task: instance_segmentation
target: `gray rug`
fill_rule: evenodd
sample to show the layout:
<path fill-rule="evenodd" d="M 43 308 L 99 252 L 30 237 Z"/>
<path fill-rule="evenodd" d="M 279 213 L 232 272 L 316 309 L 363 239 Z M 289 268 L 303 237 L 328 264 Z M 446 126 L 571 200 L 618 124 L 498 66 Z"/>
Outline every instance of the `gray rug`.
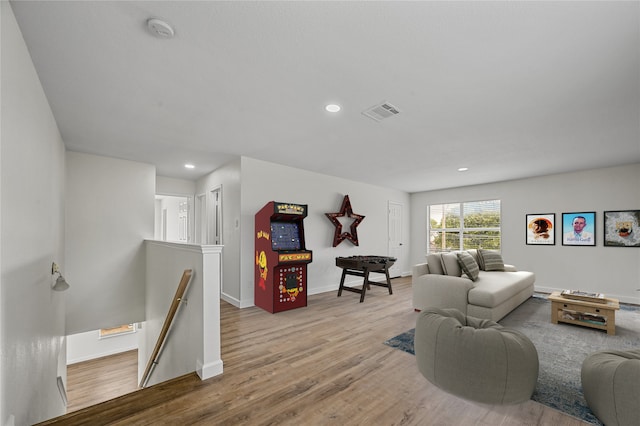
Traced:
<path fill-rule="evenodd" d="M 588 407 L 583 395 L 580 376 L 582 363 L 588 354 L 599 350 L 610 349 L 624 350 L 640 348 L 640 311 L 638 307 L 623 306 L 616 313 L 616 335 L 612 336 L 603 331 L 566 324 L 551 324 L 550 319 L 550 302 L 543 296 L 536 295 L 528 300 L 504 318 L 499 323 L 505 326 L 520 330 L 532 340 L 538 352 L 540 366 L 537 387 L 531 399 L 593 424 L 602 425 Z M 414 330 L 410 330 L 385 342 L 389 346 L 414 354 L 413 344 Z"/>

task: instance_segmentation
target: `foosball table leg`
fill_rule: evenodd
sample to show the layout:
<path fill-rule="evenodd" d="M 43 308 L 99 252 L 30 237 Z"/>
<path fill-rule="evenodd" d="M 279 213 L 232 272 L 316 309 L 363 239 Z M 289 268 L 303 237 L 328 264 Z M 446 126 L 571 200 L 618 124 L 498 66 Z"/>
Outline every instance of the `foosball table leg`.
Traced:
<path fill-rule="evenodd" d="M 385 267 L 385 274 L 388 287 L 389 293 L 391 295 L 393 295 L 391 282 L 389 274 L 388 267 Z"/>
<path fill-rule="evenodd" d="M 360 303 L 364 302 L 365 295 L 367 288 L 370 288 L 369 283 L 369 270 L 365 268 L 364 275 L 364 279 L 363 286 L 361 292 Z"/>
<path fill-rule="evenodd" d="M 341 279 L 337 296 L 340 297 L 342 293 L 347 270 L 345 269 L 343 269 Z"/>

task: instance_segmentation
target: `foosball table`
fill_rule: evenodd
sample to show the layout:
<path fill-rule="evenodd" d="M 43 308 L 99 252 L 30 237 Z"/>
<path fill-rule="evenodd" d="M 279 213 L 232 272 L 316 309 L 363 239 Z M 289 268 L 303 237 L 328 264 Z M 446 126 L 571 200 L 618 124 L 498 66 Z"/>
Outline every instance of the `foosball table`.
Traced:
<path fill-rule="evenodd" d="M 348 257 L 336 257 L 336 266 L 342 268 L 343 270 L 338 293 L 338 297 L 342 296 L 342 291 L 345 290 L 361 294 L 360 303 L 364 301 L 366 291 L 370 289 L 370 285 L 374 285 L 388 288 L 389 294 L 393 294 L 389 273 L 389 268 L 394 264 L 397 259 L 392 257 L 378 256 L 352 256 Z M 353 287 L 344 286 L 345 279 L 347 275 L 357 276 L 365 278 L 361 289 Z M 384 274 L 386 278 L 386 282 L 375 282 L 369 280 L 369 273 L 377 273 Z"/>

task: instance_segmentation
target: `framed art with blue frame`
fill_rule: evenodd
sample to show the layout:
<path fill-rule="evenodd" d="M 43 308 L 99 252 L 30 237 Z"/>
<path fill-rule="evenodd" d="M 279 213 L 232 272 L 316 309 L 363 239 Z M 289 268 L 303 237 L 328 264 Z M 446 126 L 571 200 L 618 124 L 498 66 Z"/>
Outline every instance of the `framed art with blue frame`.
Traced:
<path fill-rule="evenodd" d="M 562 213 L 562 245 L 573 246 L 596 246 L 596 212 L 573 212 L 571 213 Z"/>

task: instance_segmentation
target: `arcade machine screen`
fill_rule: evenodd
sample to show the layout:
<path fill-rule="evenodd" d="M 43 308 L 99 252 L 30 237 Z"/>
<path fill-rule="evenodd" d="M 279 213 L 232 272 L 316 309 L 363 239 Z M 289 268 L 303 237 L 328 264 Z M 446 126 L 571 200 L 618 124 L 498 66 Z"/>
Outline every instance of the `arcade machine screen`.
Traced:
<path fill-rule="evenodd" d="M 300 237 L 300 232 L 298 223 L 294 222 L 271 222 L 272 248 L 275 251 L 295 251 L 303 249 Z"/>

